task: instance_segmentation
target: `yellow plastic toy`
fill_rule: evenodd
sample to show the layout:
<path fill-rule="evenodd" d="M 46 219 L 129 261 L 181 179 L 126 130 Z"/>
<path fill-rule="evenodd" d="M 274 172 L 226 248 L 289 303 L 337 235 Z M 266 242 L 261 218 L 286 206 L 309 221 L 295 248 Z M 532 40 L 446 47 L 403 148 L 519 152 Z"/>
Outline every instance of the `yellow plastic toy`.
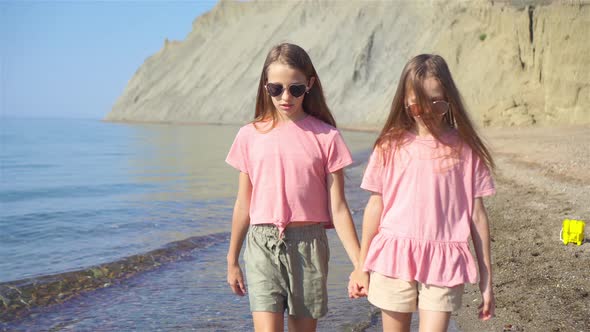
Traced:
<path fill-rule="evenodd" d="M 560 234 L 560 240 L 566 245 L 569 243 L 574 243 L 580 246 L 584 240 L 584 232 L 585 222 L 580 220 L 575 220 L 565 219 L 563 221 L 562 228 Z"/>

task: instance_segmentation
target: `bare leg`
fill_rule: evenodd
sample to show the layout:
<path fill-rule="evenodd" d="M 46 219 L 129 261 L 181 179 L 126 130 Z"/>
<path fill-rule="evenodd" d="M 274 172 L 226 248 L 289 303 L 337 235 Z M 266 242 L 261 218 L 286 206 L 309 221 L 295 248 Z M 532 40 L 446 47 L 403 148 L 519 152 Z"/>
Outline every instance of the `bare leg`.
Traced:
<path fill-rule="evenodd" d="M 391 331 L 400 332 L 410 332 L 410 326 L 412 315 L 412 313 L 406 313 L 383 310 L 382 311 L 383 332 L 387 331 L 387 332 Z"/>
<path fill-rule="evenodd" d="M 254 328 L 256 332 L 282 332 L 284 329 L 284 313 L 266 312 L 262 312 L 252 312 L 253 319 L 254 323 Z"/>
<path fill-rule="evenodd" d="M 289 332 L 312 332 L 316 331 L 317 325 L 317 319 L 309 318 L 297 318 L 294 316 L 289 316 L 288 321 L 288 326 Z"/>
<path fill-rule="evenodd" d="M 451 314 L 451 312 L 434 311 L 424 310 L 420 310 L 419 315 L 420 322 L 419 325 L 419 332 L 446 332 L 448 327 Z"/>

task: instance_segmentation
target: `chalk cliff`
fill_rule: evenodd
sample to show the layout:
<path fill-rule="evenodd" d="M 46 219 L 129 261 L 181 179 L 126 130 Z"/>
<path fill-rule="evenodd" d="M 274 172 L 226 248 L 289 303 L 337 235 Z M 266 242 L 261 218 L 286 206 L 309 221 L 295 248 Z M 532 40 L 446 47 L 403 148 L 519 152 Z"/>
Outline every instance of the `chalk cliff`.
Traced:
<path fill-rule="evenodd" d="M 401 70 L 408 59 L 419 53 L 438 53 L 446 59 L 475 122 L 482 126 L 509 126 L 590 124 L 590 6 L 589 2 L 514 1 L 510 2 L 488 1 L 447 2 L 443 1 L 226 1 L 222 0 L 209 12 L 195 19 L 191 33 L 182 41 L 165 41 L 162 49 L 147 59 L 131 79 L 105 120 L 114 121 L 149 121 L 239 123 L 249 120 L 253 117 L 256 90 L 265 56 L 271 46 L 284 41 L 298 44 L 308 51 L 323 83 L 328 102 L 340 126 L 353 127 L 379 127 L 386 116 Z"/>

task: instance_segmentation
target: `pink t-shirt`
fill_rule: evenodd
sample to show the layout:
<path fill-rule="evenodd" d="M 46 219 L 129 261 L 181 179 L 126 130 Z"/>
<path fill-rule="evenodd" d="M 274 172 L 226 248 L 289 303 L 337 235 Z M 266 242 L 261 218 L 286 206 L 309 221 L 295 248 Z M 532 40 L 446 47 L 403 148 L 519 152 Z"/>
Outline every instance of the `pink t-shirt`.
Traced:
<path fill-rule="evenodd" d="M 475 198 L 495 194 L 495 187 L 488 168 L 467 144 L 462 144 L 457 132 L 453 130 L 440 138 L 458 148 L 452 149 L 442 144 L 433 137 L 420 137 L 410 133 L 405 134 L 406 143 L 401 145 L 393 157 L 390 152 L 384 167 L 382 155 L 375 150 L 370 157 L 361 185 L 363 189 L 382 194 L 384 205 L 378 232 L 371 242 L 364 268 L 367 271 L 375 271 L 386 276 L 440 286 L 450 287 L 469 282 L 477 283 L 477 272 L 474 260 L 469 249 L 470 226 Z"/>
<path fill-rule="evenodd" d="M 259 131 L 251 123 L 242 127 L 237 135 L 226 159 L 227 163 L 244 173 L 249 175 L 253 188 L 250 206 L 250 224 L 275 224 L 281 233 L 289 222 L 308 221 L 327 222 L 326 227 L 333 227 L 328 202 L 327 175 L 337 171 L 352 163 L 351 155 L 339 131 L 334 127 L 310 115 L 309 115 L 299 121 L 282 123 L 268 132 L 261 132 L 270 128 L 270 123 L 258 123 Z"/>

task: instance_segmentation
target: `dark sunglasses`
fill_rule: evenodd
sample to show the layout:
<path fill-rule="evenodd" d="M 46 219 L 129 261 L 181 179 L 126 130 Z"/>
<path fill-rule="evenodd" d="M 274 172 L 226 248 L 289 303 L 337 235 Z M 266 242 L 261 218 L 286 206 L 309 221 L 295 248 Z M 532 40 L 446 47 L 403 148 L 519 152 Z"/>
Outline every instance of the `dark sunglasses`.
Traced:
<path fill-rule="evenodd" d="M 430 109 L 434 115 L 443 115 L 447 113 L 450 108 L 450 104 L 446 101 L 441 100 L 437 101 L 433 101 Z M 413 116 L 418 117 L 422 116 L 424 112 L 423 111 L 419 104 L 412 104 L 405 106 L 406 111 L 409 115 Z"/>
<path fill-rule="evenodd" d="M 300 83 L 296 83 L 294 84 L 290 84 L 287 89 L 292 97 L 298 98 L 304 95 L 307 91 L 307 85 Z M 282 85 L 274 83 L 267 83 L 265 86 L 267 91 L 271 97 L 276 97 L 282 95 L 284 91 L 284 87 Z"/>

